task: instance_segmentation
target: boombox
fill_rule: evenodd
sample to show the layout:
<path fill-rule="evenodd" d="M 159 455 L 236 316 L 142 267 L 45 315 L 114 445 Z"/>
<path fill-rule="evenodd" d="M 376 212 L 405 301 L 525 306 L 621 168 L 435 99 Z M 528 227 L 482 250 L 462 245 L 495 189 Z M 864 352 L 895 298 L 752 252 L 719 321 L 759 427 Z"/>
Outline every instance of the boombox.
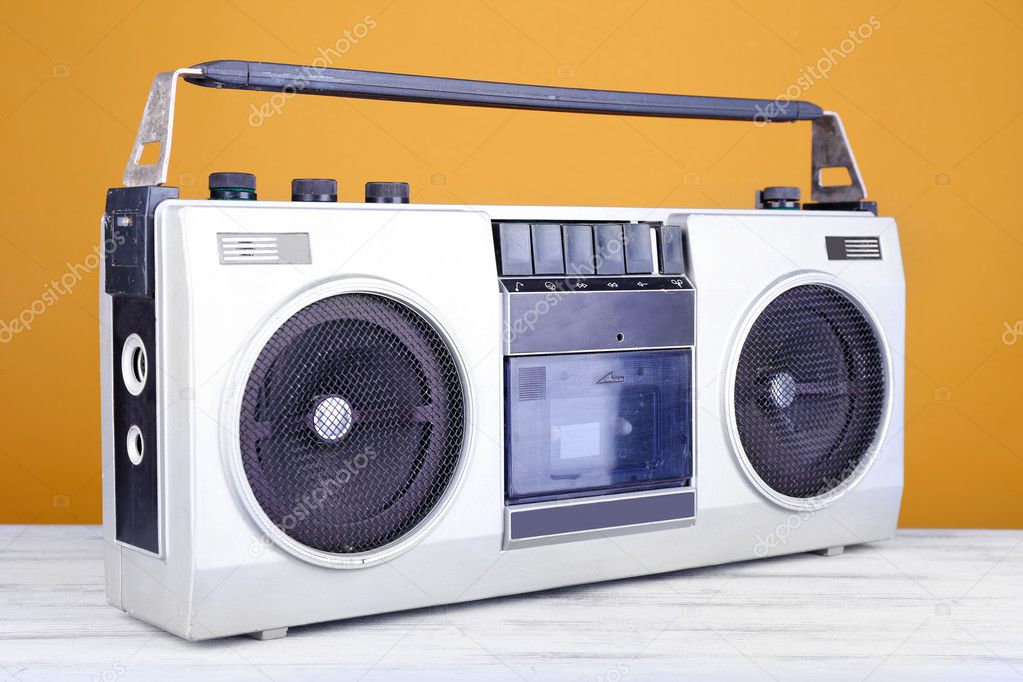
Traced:
<path fill-rule="evenodd" d="M 892 537 L 903 488 L 904 282 L 896 224 L 869 201 L 839 118 L 810 103 L 571 89 L 238 61 L 219 61 L 156 76 L 123 182 L 106 195 L 101 313 L 104 524 L 107 598 L 118 609 L 190 640 L 245 634 L 270 639 L 298 625 L 800 552 L 838 553 L 848 545 Z M 750 209 L 418 205 L 404 182 L 368 183 L 364 203 L 339 203 L 334 179 L 295 179 L 290 202 L 257 200 L 256 178 L 248 173 L 212 173 L 209 199 L 182 200 L 166 183 L 176 84 L 181 79 L 206 87 L 573 112 L 766 122 L 809 121 L 812 127 L 811 202 L 792 186 L 760 189 Z M 846 184 L 825 184 L 822 170 L 845 169 Z M 161 147 L 155 163 L 139 162 L 149 144 Z"/>

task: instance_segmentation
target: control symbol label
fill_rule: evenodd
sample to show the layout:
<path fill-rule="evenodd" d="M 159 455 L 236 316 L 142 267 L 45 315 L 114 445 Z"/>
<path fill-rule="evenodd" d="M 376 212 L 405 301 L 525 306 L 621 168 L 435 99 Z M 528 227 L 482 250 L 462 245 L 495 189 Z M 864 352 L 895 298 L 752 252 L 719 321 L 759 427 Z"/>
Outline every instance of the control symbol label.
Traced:
<path fill-rule="evenodd" d="M 607 373 L 597 380 L 596 384 L 616 384 L 625 383 L 625 375 L 617 374 L 612 370 Z"/>

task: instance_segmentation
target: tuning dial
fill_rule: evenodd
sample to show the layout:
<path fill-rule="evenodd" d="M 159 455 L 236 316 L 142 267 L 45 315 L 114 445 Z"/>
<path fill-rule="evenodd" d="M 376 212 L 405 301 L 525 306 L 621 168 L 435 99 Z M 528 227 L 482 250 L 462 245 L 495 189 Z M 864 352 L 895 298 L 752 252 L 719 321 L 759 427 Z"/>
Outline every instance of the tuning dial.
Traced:
<path fill-rule="evenodd" d="M 257 199 L 256 190 L 256 176 L 250 173 L 234 172 L 216 172 L 209 175 L 210 199 L 237 200 L 253 200 Z"/>
<path fill-rule="evenodd" d="M 798 187 L 786 186 L 771 186 L 757 192 L 757 208 L 774 209 L 799 209 L 801 204 L 801 192 Z"/>
<path fill-rule="evenodd" d="M 292 180 L 292 201 L 315 202 L 337 202 L 337 181 L 333 179 L 324 179 L 302 178 Z"/>
<path fill-rule="evenodd" d="M 368 203 L 409 203 L 409 184 L 405 182 L 367 182 L 365 188 L 365 201 Z"/>

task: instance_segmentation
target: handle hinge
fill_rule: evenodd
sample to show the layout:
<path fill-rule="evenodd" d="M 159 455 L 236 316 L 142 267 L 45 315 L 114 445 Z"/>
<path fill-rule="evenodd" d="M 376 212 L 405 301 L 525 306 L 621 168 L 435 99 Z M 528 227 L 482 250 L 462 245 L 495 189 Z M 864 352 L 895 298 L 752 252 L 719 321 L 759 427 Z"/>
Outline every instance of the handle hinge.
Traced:
<path fill-rule="evenodd" d="M 836 113 L 825 111 L 822 116 L 812 121 L 811 197 L 814 201 L 826 204 L 835 203 L 857 202 L 866 198 L 866 189 L 864 183 L 840 118 Z M 844 168 L 848 172 L 850 183 L 843 185 L 822 185 L 822 171 L 827 168 Z"/>
<path fill-rule="evenodd" d="M 165 184 L 167 179 L 172 137 L 175 100 L 178 79 L 185 75 L 202 75 L 202 70 L 197 68 L 181 68 L 173 71 L 159 73 L 153 80 L 131 154 L 124 173 L 123 184 L 128 187 L 158 185 Z M 140 161 L 145 147 L 150 144 L 159 144 L 159 157 L 154 164 L 141 164 Z"/>

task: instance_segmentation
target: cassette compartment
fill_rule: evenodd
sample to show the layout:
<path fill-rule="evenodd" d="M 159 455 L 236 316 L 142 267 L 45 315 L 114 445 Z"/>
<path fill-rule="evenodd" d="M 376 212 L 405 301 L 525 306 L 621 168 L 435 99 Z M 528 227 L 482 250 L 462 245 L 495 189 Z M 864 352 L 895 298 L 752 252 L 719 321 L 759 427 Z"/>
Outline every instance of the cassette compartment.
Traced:
<path fill-rule="evenodd" d="M 693 474 L 691 397 L 692 349 L 675 349 L 520 356 L 506 358 L 506 497 L 509 505 L 686 486 Z"/>

